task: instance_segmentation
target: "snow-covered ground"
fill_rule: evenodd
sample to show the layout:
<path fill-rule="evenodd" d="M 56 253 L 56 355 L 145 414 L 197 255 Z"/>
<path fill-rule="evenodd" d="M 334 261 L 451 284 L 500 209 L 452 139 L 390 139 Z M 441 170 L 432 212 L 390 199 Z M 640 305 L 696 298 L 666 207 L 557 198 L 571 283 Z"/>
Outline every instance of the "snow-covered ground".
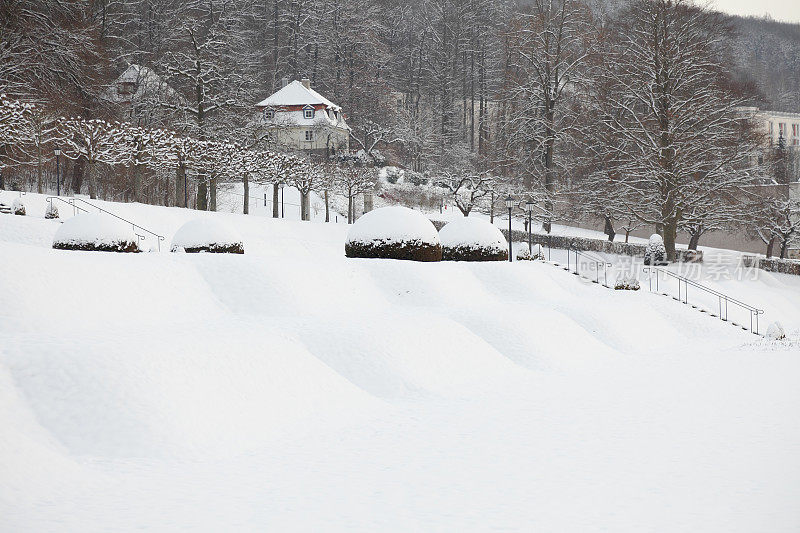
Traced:
<path fill-rule="evenodd" d="M 432 263 L 345 259 L 343 249 L 348 226 L 130 204 L 96 203 L 167 238 L 161 253 L 125 254 L 62 251 L 49 248 L 60 221 L 44 220 L 44 196 L 25 195 L 29 216 L 0 216 L 0 531 L 615 531 L 791 532 L 800 530 L 800 386 L 800 343 L 771 343 L 649 291 L 609 291 L 542 262 Z M 755 279 L 717 279 L 709 263 L 696 275 L 761 308 L 795 334 L 800 324 L 800 279 L 760 272 Z M 209 216 L 232 226 L 244 238 L 245 255 L 168 253 L 170 239 L 183 222 Z M 10 203 L 12 194 L 0 192 L 0 203 Z"/>

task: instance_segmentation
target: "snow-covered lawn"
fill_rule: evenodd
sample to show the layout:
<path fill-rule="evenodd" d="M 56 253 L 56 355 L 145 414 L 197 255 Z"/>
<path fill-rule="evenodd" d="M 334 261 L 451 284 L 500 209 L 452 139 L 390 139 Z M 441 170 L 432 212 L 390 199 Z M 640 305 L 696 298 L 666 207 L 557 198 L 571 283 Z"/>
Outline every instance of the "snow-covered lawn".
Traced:
<path fill-rule="evenodd" d="M 0 216 L 0 531 L 614 531 L 791 532 L 800 530 L 800 350 L 796 344 L 771 343 L 647 291 L 610 291 L 541 262 L 425 263 L 344 258 L 345 225 L 104 202 L 98 204 L 167 238 L 161 253 L 124 254 L 51 250 L 59 221 L 44 220 L 45 198 L 31 194 L 24 197 L 29 216 Z M 768 312 L 794 334 L 800 325 L 800 282 L 786 275 L 760 273 L 756 279 L 714 281 L 711 269 L 698 275 Z M 170 240 L 182 223 L 201 217 L 218 218 L 244 238 L 245 255 L 168 253 Z M 0 193 L 0 202 L 10 203 L 11 193 Z"/>

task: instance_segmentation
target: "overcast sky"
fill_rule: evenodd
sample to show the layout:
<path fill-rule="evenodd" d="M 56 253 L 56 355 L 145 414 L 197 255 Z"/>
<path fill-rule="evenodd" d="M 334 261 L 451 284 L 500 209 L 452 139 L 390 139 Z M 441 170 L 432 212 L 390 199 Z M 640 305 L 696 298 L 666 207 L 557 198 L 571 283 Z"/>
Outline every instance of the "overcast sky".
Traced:
<path fill-rule="evenodd" d="M 750 15 L 761 16 L 768 13 L 773 19 L 797 23 L 800 22 L 800 0 L 711 0 L 711 7 L 724 12 L 746 16 Z"/>

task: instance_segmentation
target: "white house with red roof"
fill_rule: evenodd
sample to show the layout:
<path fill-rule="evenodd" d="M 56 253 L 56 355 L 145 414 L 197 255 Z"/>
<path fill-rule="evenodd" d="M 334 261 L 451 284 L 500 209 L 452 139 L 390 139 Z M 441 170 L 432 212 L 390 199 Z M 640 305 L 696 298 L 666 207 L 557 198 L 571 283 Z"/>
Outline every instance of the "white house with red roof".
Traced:
<path fill-rule="evenodd" d="M 349 150 L 350 129 L 340 106 L 333 103 L 312 89 L 308 79 L 287 83 L 279 90 L 255 105 L 259 112 L 259 120 L 270 132 L 276 145 L 285 149 L 301 151 L 326 156 Z"/>

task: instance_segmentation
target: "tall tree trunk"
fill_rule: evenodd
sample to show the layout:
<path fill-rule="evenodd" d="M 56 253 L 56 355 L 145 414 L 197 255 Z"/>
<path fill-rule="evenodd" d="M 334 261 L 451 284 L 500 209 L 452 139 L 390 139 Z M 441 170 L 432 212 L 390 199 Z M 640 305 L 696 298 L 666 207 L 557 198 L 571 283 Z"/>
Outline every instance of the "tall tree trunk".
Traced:
<path fill-rule="evenodd" d="M 142 202 L 142 179 L 143 165 L 133 165 L 132 172 L 132 182 L 133 202 Z"/>
<path fill-rule="evenodd" d="M 608 241 L 613 243 L 616 234 L 613 226 L 613 222 L 609 215 L 604 215 L 605 223 L 604 232 L 608 237 Z"/>
<path fill-rule="evenodd" d="M 773 255 L 774 251 L 774 247 L 778 237 L 772 236 L 768 243 L 767 242 L 766 254 L 765 254 L 767 258 L 771 258 Z"/>
<path fill-rule="evenodd" d="M 175 205 L 186 208 L 187 206 L 187 196 L 188 192 L 186 189 L 186 168 L 182 165 L 178 165 L 176 168 L 175 183 Z"/>
<path fill-rule="evenodd" d="M 209 201 L 208 210 L 213 211 L 217 211 L 217 179 L 218 178 L 214 177 L 210 179 L 209 186 Z"/>
<path fill-rule="evenodd" d="M 43 192 L 43 164 L 42 159 L 41 146 L 37 146 L 37 192 L 41 195 Z"/>
<path fill-rule="evenodd" d="M 780 255 L 780 259 L 784 259 L 786 258 L 786 254 L 788 247 L 789 242 L 790 238 L 783 238 L 781 244 Z"/>
<path fill-rule="evenodd" d="M 208 188 L 205 176 L 202 174 L 198 175 L 196 202 L 196 209 L 205 211 L 208 210 Z"/>
<path fill-rule="evenodd" d="M 273 209 L 273 218 L 280 218 L 279 191 L 279 187 L 276 182 L 273 186 L 273 201 L 272 205 Z"/>
<path fill-rule="evenodd" d="M 249 203 L 250 199 L 249 182 L 249 177 L 246 171 L 243 175 L 243 190 L 244 194 L 243 209 L 243 214 L 249 214 Z"/>
<path fill-rule="evenodd" d="M 667 260 L 673 263 L 676 259 L 676 244 L 678 220 L 674 217 L 670 217 L 664 225 L 664 232 L 663 239 L 667 254 Z"/>
<path fill-rule="evenodd" d="M 98 187 L 98 181 L 97 177 L 98 173 L 97 162 L 88 162 L 89 187 L 89 191 L 90 199 L 97 199 Z"/>
<path fill-rule="evenodd" d="M 301 221 L 310 221 L 310 192 L 305 192 L 301 191 Z"/>
<path fill-rule="evenodd" d="M 70 187 L 74 195 L 80 194 L 84 177 L 86 160 L 82 157 L 80 157 L 74 161 L 72 172 L 71 187 Z"/>
<path fill-rule="evenodd" d="M 324 191 L 325 211 L 325 222 L 330 222 L 330 218 L 329 199 L 329 192 L 327 189 Z"/>
<path fill-rule="evenodd" d="M 697 231 L 691 234 L 689 243 L 688 248 L 690 250 L 697 250 L 697 249 L 701 235 L 701 231 Z"/>

